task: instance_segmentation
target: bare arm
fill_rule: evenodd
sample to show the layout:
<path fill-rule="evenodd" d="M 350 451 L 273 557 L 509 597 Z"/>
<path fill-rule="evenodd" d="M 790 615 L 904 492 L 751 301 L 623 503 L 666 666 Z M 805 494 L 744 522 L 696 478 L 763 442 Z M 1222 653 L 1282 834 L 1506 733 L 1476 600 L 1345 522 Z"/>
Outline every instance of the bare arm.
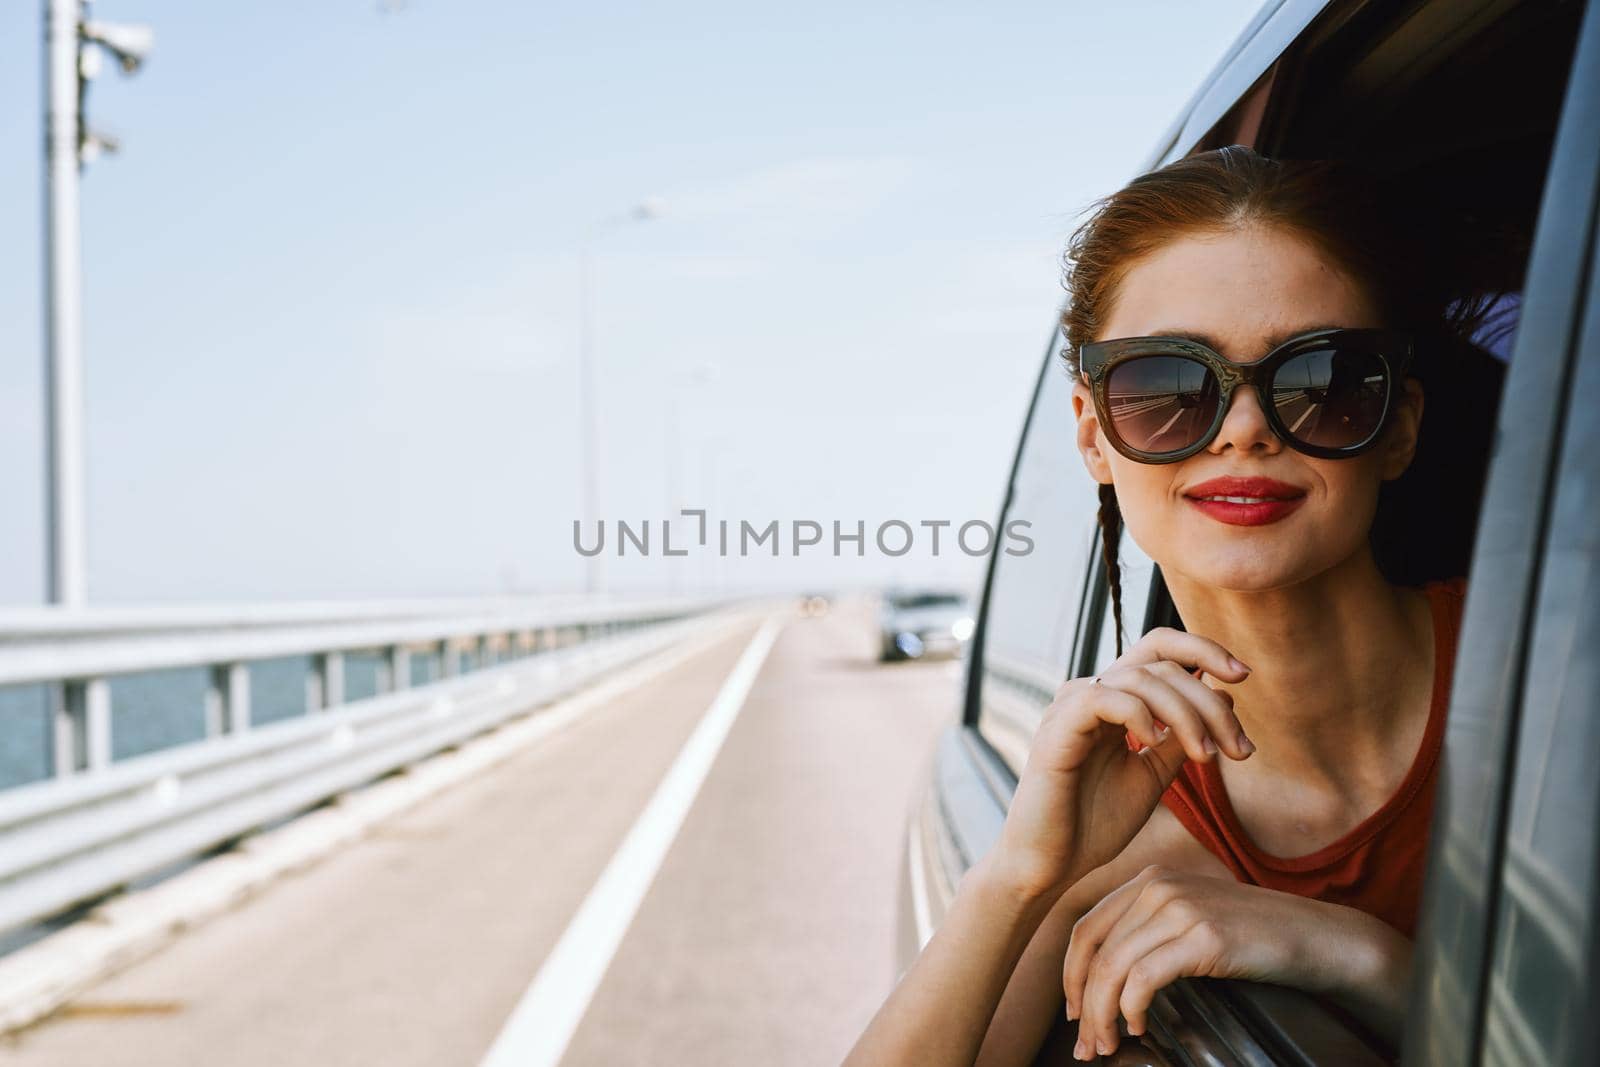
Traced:
<path fill-rule="evenodd" d="M 966 1066 L 973 1063 L 990 1019 L 1018 960 L 1051 907 L 1051 899 L 1021 891 L 1002 871 L 993 852 L 967 872 L 943 920 L 844 1061 L 844 1067 L 877 1067 L 885 1064 Z"/>
<path fill-rule="evenodd" d="M 1144 1034 L 1150 1004 L 1156 991 L 1180 977 L 1203 976 L 1243 979 L 1294 987 L 1339 1001 L 1398 1046 L 1405 1002 L 1412 944 L 1385 922 L 1358 909 L 1200 873 L 1153 864 L 1110 892 L 1075 925 L 1068 948 L 1062 976 L 1069 1010 L 1079 1017 L 1085 1057 L 1097 1049 L 1102 1056 L 1119 1047 L 1118 1016 L 1126 1019 L 1129 1034 Z"/>
<path fill-rule="evenodd" d="M 1033 1061 L 1054 1023 L 1056 1014 L 1064 1009 L 1063 964 L 1075 923 L 1104 897 L 1153 863 L 1229 877 L 1227 869 L 1189 834 L 1166 807 L 1157 807 L 1144 827 L 1113 861 L 1091 872 L 1059 898 L 1023 952 L 989 1024 L 974 1067 L 1023 1067 Z"/>
<path fill-rule="evenodd" d="M 969 1067 L 974 1064 L 1020 958 L 1062 898 L 1100 866 L 1112 866 L 1151 820 L 1160 796 L 1185 760 L 1246 759 L 1252 752 L 1226 694 L 1203 685 L 1192 669 L 1237 682 L 1249 672 L 1217 644 L 1199 635 L 1159 627 L 1148 633 L 1097 678 L 1066 681 L 1042 718 L 995 847 L 967 873 L 939 927 L 845 1058 L 846 1067 L 906 1064 L 921 1067 Z M 1056 917 L 1047 940 L 1056 942 L 1072 926 L 1065 913 Z M 1129 733 L 1145 745 L 1138 753 L 1128 750 Z M 1060 997 L 1061 977 L 1056 971 L 1051 997 Z M 1028 1016 L 1050 1017 L 1036 1008 Z"/>

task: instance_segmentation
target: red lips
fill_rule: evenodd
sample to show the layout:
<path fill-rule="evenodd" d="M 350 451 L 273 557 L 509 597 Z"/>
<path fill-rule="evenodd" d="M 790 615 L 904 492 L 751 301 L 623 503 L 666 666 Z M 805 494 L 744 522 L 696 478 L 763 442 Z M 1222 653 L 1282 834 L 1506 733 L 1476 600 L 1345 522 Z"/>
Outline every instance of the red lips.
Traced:
<path fill-rule="evenodd" d="M 1230 525 L 1248 526 L 1263 525 L 1277 521 L 1297 510 L 1305 500 L 1305 489 L 1264 477 L 1243 477 L 1225 476 L 1212 479 L 1189 488 L 1184 495 L 1199 509 L 1214 519 Z M 1227 496 L 1265 498 L 1257 502 L 1241 503 L 1222 500 L 1203 500 L 1208 496 Z"/>
<path fill-rule="evenodd" d="M 1184 495 L 1192 498 L 1206 496 L 1234 496 L 1267 497 L 1284 500 L 1305 496 L 1305 490 L 1295 486 L 1268 478 L 1223 476 L 1200 483 L 1187 489 Z"/>

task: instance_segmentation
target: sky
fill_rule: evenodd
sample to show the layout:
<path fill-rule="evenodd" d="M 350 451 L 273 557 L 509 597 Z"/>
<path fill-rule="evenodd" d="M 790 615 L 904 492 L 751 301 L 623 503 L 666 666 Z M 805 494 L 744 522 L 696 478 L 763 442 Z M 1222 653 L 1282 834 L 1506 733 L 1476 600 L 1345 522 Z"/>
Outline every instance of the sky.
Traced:
<path fill-rule="evenodd" d="M 1080 212 L 1141 170 L 1161 135 L 1260 5 L 1252 0 L 956 4 L 540 3 L 421 0 L 199 4 L 154 0 L 100 0 L 95 18 L 152 25 L 156 43 L 145 69 L 128 79 L 107 68 L 90 90 L 90 120 L 120 138 L 123 150 L 88 166 L 82 187 L 89 600 L 99 603 L 313 599 L 579 591 L 586 580 L 572 525 L 582 512 L 580 249 L 591 249 L 591 338 L 597 379 L 599 518 L 653 526 L 652 555 L 605 558 L 601 588 L 621 592 L 851 587 L 888 581 L 977 582 L 982 558 L 929 542 L 927 523 L 995 522 L 1007 469 L 1061 297 L 1059 254 Z M 41 2 L 0 6 L 0 605 L 36 604 L 44 597 L 41 277 Z M 781 555 L 663 557 L 659 528 L 678 503 L 758 529 L 779 521 Z M 890 558 L 871 542 L 891 519 L 913 528 L 913 551 Z M 868 533 L 865 555 L 831 553 L 832 523 Z M 794 522 L 819 523 L 825 541 L 793 555 Z M 671 540 L 682 547 L 696 528 L 679 516 Z M 657 217 L 628 218 L 645 201 Z"/>

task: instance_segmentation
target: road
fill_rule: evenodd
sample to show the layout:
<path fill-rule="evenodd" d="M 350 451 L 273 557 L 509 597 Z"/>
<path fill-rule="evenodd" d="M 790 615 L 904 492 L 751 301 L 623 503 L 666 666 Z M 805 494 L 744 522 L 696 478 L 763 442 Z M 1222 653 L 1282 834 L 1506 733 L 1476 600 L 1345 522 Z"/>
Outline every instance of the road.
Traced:
<path fill-rule="evenodd" d="M 369 1065 L 433 1067 L 479 1064 L 758 631 L 753 621 L 649 683 L 615 698 L 486 772 L 399 815 L 365 839 L 176 940 L 162 952 L 105 981 L 39 1024 L 0 1040 L 0 1062 L 23 1065 Z M 845 600 L 823 618 L 786 616 L 729 732 L 573 1031 L 562 1065 L 826 1064 L 838 1062 L 886 993 L 893 977 L 893 919 L 905 814 L 937 733 L 955 714 L 960 669 L 950 661 L 888 665 L 875 663 L 870 602 Z"/>

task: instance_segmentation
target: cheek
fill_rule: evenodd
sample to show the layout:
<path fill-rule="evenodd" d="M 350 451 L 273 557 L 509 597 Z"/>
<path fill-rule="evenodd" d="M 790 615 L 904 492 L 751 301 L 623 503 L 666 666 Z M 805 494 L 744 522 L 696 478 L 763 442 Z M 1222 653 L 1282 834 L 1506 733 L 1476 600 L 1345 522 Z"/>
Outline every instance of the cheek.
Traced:
<path fill-rule="evenodd" d="M 1182 503 L 1172 491 L 1172 466 L 1140 464 L 1129 460 L 1113 452 L 1109 458 L 1119 506 L 1128 535 L 1148 557 L 1159 559 L 1166 555 L 1165 547 L 1182 516 Z"/>
<path fill-rule="evenodd" d="M 1325 461 L 1321 470 L 1320 502 L 1321 521 L 1332 527 L 1344 528 L 1355 527 L 1364 532 L 1370 524 L 1375 512 L 1382 479 L 1375 460 L 1363 457 L 1357 460 L 1339 461 Z"/>

